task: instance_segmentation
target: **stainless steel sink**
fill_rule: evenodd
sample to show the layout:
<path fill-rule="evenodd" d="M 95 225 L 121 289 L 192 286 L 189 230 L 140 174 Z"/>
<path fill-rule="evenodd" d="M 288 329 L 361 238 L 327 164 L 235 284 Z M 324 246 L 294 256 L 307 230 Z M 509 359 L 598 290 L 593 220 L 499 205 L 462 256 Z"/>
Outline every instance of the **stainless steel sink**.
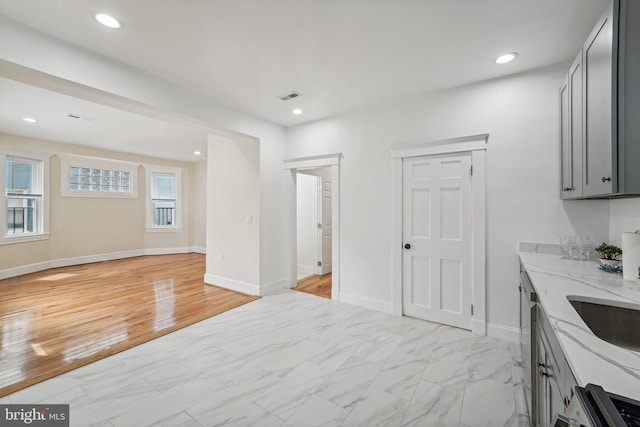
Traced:
<path fill-rule="evenodd" d="M 617 346 L 635 351 L 640 351 L 640 305 L 615 301 L 592 299 L 586 297 L 574 296 L 568 296 L 567 298 L 573 307 L 585 323 L 594 334 L 601 339 Z"/>

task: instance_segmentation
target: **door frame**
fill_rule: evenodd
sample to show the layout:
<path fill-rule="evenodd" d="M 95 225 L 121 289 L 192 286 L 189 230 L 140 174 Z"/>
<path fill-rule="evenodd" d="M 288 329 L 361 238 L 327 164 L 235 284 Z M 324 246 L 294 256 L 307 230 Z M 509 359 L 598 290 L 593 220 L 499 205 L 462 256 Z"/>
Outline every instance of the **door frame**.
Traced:
<path fill-rule="evenodd" d="M 341 153 L 330 154 L 309 157 L 286 159 L 284 165 L 286 183 L 285 188 L 288 236 L 289 240 L 289 252 L 287 266 L 289 278 L 289 289 L 297 285 L 297 244 L 296 238 L 297 228 L 296 200 L 297 196 L 297 170 L 326 167 L 331 167 L 331 176 L 332 228 L 332 285 L 331 300 L 339 300 L 340 290 L 340 214 L 340 162 L 343 157 Z"/>
<path fill-rule="evenodd" d="M 472 264 L 471 303 L 473 307 L 473 313 L 471 317 L 472 332 L 476 334 L 486 335 L 486 174 L 486 154 L 488 134 L 483 134 L 465 137 L 433 141 L 416 142 L 394 145 L 391 149 L 392 201 L 392 248 L 391 252 L 392 302 L 392 312 L 396 315 L 403 316 L 402 298 L 403 286 L 402 268 L 403 246 L 402 230 L 403 222 L 402 207 L 403 197 L 403 159 L 422 156 L 450 154 L 465 152 L 470 152 L 473 171 L 471 178 Z"/>

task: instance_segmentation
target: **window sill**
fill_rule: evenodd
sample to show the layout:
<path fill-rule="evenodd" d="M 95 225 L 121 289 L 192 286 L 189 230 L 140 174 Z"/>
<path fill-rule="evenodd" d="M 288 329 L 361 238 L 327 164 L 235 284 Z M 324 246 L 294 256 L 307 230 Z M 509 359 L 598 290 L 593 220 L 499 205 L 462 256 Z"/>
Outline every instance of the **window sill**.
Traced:
<path fill-rule="evenodd" d="M 12 236 L 0 238 L 0 245 L 4 245 L 22 243 L 37 241 L 48 240 L 50 237 L 50 233 L 41 233 L 37 234 Z"/>
<path fill-rule="evenodd" d="M 159 233 L 168 232 L 182 232 L 182 227 L 147 227 L 145 232 L 161 232 Z"/>

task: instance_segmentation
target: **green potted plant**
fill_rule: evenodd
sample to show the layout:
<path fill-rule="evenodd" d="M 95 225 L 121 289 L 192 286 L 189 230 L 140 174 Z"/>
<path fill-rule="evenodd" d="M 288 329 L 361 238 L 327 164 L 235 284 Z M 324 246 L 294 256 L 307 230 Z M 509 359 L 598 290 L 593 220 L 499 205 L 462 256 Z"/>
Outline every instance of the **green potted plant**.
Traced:
<path fill-rule="evenodd" d="M 610 244 L 603 243 L 594 249 L 600 256 L 600 260 L 601 264 L 606 265 L 612 267 L 618 266 L 621 261 L 622 250 L 618 247 Z"/>

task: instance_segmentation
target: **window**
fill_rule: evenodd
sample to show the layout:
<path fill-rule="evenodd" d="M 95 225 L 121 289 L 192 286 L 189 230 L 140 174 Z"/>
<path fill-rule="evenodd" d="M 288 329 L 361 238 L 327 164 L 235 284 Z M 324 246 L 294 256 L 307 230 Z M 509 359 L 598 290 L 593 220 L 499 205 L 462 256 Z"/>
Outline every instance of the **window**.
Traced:
<path fill-rule="evenodd" d="M 137 177 L 138 165 L 133 163 L 114 160 L 82 156 L 60 155 L 61 161 L 61 195 L 68 197 L 90 197 L 113 198 L 137 198 Z"/>
<path fill-rule="evenodd" d="M 181 202 L 180 198 L 181 188 L 181 177 L 182 169 L 146 165 L 147 197 L 147 231 L 181 231 Z"/>
<path fill-rule="evenodd" d="M 2 222 L 0 238 L 0 244 L 12 243 L 47 238 L 46 230 L 48 223 L 48 200 L 45 191 L 48 187 L 48 158 L 28 154 L 24 155 L 0 153 L 0 158 L 2 162 L 2 185 L 4 189 L 4 197 L 2 201 L 0 218 Z"/>

